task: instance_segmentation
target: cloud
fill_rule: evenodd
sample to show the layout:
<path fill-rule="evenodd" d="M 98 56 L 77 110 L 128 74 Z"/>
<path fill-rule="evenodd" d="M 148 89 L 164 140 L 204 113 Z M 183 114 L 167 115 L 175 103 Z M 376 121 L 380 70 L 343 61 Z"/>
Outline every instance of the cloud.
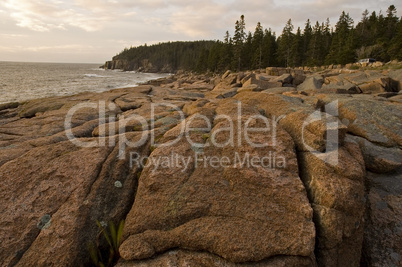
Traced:
<path fill-rule="evenodd" d="M 175 0 L 171 1 L 159 0 L 138 0 L 134 1 L 128 0 L 73 0 L 69 1 L 51 0 L 6 0 L 3 4 L 17 23 L 18 26 L 30 29 L 34 31 L 45 32 L 56 28 L 63 29 L 67 26 L 71 26 L 80 28 L 86 31 L 97 31 L 103 29 L 107 24 L 116 20 L 120 20 L 124 17 L 132 17 L 141 12 L 138 11 L 145 11 L 146 16 L 153 16 L 152 14 L 161 10 L 165 10 L 163 15 L 167 16 L 172 12 L 175 7 L 186 7 L 190 5 L 198 3 L 198 1 L 190 0 L 191 1 Z"/>
<path fill-rule="evenodd" d="M 96 56 L 103 55 L 106 60 L 126 47 L 169 41 L 181 40 L 222 39 L 227 30 L 233 35 L 235 23 L 243 13 L 245 17 L 247 30 L 253 32 L 258 21 L 265 28 L 271 28 L 279 36 L 288 19 L 291 18 L 294 26 L 303 28 L 308 18 L 314 26 L 315 21 L 324 22 L 328 17 L 333 27 L 343 10 L 350 13 L 356 24 L 360 19 L 362 12 L 367 8 L 370 12 L 382 9 L 384 14 L 389 5 L 394 4 L 398 11 L 398 17 L 402 12 L 402 2 L 398 0 L 282 0 L 205 0 L 201 1 L 197 0 L 0 0 L 0 17 L 1 39 L 0 60 L 11 59 L 5 49 L 14 51 L 17 47 L 22 49 L 26 56 L 29 52 L 41 54 L 46 57 L 53 51 L 65 52 L 73 56 L 75 52 L 84 51 L 93 55 L 90 62 L 97 62 Z M 78 62 L 83 62 L 83 54 L 76 57 Z M 58 61 L 66 60 L 73 61 L 68 57 L 64 57 Z M 52 62 L 57 60 L 53 53 Z M 25 60 L 22 54 L 18 60 Z M 84 50 L 90 45 L 91 49 Z"/>
<path fill-rule="evenodd" d="M 199 1 L 192 5 L 188 5 L 178 10 L 172 14 L 169 20 L 170 22 L 170 27 L 173 32 L 188 36 L 192 38 L 201 39 L 205 38 L 210 39 L 214 34 L 217 28 L 220 29 L 224 25 L 223 21 L 227 14 L 227 9 L 224 5 L 208 1 L 207 3 L 202 1 Z"/>
<path fill-rule="evenodd" d="M 68 51 L 74 51 L 77 53 L 81 53 L 90 51 L 94 49 L 95 47 L 90 45 L 70 44 L 65 44 L 67 45 L 44 46 L 16 46 L 12 48 L 4 46 L 0 46 L 0 50 L 16 53 L 25 52 L 47 52 L 58 53 Z"/>
<path fill-rule="evenodd" d="M 257 22 L 280 31 L 290 17 L 296 26 L 302 26 L 309 17 L 313 21 L 323 21 L 328 17 L 333 20 L 337 18 L 342 10 L 350 11 L 352 17 L 360 16 L 365 8 L 377 10 L 380 4 L 386 10 L 387 4 L 396 3 L 391 0 L 379 2 L 375 0 L 358 0 L 351 2 L 347 0 L 270 0 L 266 1 L 256 0 L 227 0 L 223 1 L 207 0 L 203 1 L 195 0 L 135 0 L 72 0 L 68 1 L 54 0 L 5 0 L 4 6 L 16 22 L 18 26 L 40 32 L 48 32 L 54 29 L 65 30 L 69 27 L 79 28 L 85 31 L 92 32 L 102 30 L 110 24 L 120 21 L 142 23 L 148 26 L 156 26 L 176 34 L 182 34 L 190 38 L 208 38 L 208 34 L 214 35 L 224 27 L 233 26 L 234 22 L 241 14 L 245 14 L 247 30 L 253 31 Z"/>
<path fill-rule="evenodd" d="M 8 39 L 18 38 L 27 37 L 27 35 L 21 34 L 0 34 L 1 38 L 10 38 Z"/>
<path fill-rule="evenodd" d="M 113 17 L 114 11 L 128 12 L 115 1 L 106 1 L 80 0 L 70 1 L 48 0 L 38 0 L 34 1 L 28 0 L 6 0 L 4 5 L 9 11 L 12 18 L 16 21 L 18 26 L 30 29 L 34 31 L 45 32 L 54 29 L 64 29 L 68 26 L 78 27 L 86 31 L 94 31 L 101 30 L 107 23 L 117 18 Z"/>
<path fill-rule="evenodd" d="M 7 0 L 4 4 L 9 11 L 10 15 L 13 19 L 17 21 L 17 25 L 21 27 L 25 27 L 37 31 L 43 32 L 48 31 L 52 28 L 56 28 L 60 26 L 42 20 L 43 16 L 49 13 L 55 13 L 57 10 L 57 6 L 53 3 L 46 1 L 40 0 L 32 2 L 25 0 Z"/>

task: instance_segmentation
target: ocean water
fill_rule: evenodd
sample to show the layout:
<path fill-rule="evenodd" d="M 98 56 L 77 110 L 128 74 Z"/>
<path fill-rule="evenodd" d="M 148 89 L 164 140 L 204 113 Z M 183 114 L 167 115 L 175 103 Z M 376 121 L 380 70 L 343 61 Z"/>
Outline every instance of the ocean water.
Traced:
<path fill-rule="evenodd" d="M 132 87 L 150 80 L 168 76 L 168 74 L 140 73 L 132 72 L 124 72 L 117 70 L 105 70 L 98 67 L 102 64 L 81 64 L 59 63 L 35 63 L 13 62 L 0 62 L 0 103 L 15 102 L 19 102 L 27 100 L 53 96 L 59 96 L 70 95 L 85 92 L 102 92 L 117 88 Z"/>

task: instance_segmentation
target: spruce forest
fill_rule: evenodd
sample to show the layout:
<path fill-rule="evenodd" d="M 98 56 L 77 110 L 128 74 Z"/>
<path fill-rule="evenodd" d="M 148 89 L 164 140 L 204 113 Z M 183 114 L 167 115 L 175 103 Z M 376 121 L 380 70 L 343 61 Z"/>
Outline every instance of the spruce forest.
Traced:
<path fill-rule="evenodd" d="M 395 5 L 390 5 L 385 14 L 378 12 L 365 10 L 362 14 L 361 20 L 356 24 L 347 12 L 342 12 L 336 24 L 332 26 L 328 18 L 325 22 L 312 22 L 308 19 L 303 28 L 295 28 L 291 19 L 288 20 L 279 37 L 270 28 L 264 29 L 258 22 L 253 32 L 246 32 L 246 23 L 243 15 L 236 21 L 233 36 L 227 31 L 222 41 L 203 41 L 171 42 L 127 48 L 113 58 L 113 60 L 123 60 L 129 62 L 132 69 L 137 69 L 146 62 L 151 62 L 156 71 L 167 69 L 174 71 L 180 69 L 190 71 L 204 72 L 208 71 L 221 72 L 228 69 L 235 70 L 244 70 L 264 68 L 270 66 L 292 67 L 305 66 L 316 66 L 353 63 L 362 58 L 374 58 L 379 61 L 402 60 L 402 19 L 398 17 Z"/>

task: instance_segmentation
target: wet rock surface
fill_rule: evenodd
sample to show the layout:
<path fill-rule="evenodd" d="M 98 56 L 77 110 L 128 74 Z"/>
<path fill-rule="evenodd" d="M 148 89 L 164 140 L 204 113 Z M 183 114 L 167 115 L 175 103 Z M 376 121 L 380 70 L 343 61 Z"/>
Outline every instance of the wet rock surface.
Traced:
<path fill-rule="evenodd" d="M 266 72 L 225 73 L 219 76 L 180 74 L 136 87 L 119 89 L 97 94 L 90 93 L 0 105 L 0 241 L 0 266 L 77 266 L 91 264 L 87 243 L 96 242 L 100 233 L 96 221 L 103 223 L 126 221 L 118 266 L 313 266 L 398 266 L 402 264 L 402 245 L 401 224 L 402 108 L 400 98 L 400 71 L 328 71 L 313 73 L 290 69 L 268 68 Z"/>

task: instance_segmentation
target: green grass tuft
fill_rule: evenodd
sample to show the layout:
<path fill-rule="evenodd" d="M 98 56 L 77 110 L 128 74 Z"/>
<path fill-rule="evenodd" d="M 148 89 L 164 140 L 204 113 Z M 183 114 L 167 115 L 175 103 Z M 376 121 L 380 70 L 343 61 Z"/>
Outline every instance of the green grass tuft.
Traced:
<path fill-rule="evenodd" d="M 117 227 L 113 222 L 109 222 L 109 229 L 104 228 L 98 220 L 96 222 L 100 230 L 97 237 L 96 244 L 92 243 L 89 246 L 89 250 L 91 259 L 94 265 L 98 267 L 105 267 L 114 266 L 120 258 L 119 249 L 122 239 L 121 241 L 124 225 L 124 220 L 122 220 Z M 102 236 L 108 245 L 106 250 L 101 248 L 101 240 Z"/>

